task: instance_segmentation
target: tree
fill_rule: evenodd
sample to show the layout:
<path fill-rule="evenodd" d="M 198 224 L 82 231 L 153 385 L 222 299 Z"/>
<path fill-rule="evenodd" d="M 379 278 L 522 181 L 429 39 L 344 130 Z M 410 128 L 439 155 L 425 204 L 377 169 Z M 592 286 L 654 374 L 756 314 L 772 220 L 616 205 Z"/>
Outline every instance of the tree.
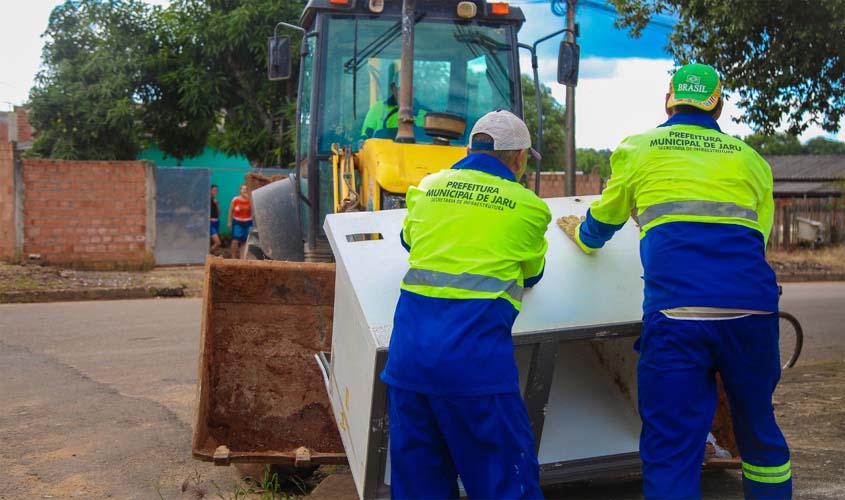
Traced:
<path fill-rule="evenodd" d="M 543 112 L 543 131 L 541 168 L 545 171 L 553 171 L 564 170 L 566 161 L 565 150 L 565 138 L 566 122 L 565 107 L 557 102 L 552 96 L 550 88 L 541 84 L 541 105 Z M 522 91 L 524 118 L 527 126 L 533 137 L 537 129 L 538 119 L 536 104 L 536 96 L 533 79 L 523 73 L 522 77 Z M 529 171 L 533 171 L 534 165 L 529 165 Z M 533 141 L 536 143 L 536 136 Z"/>
<path fill-rule="evenodd" d="M 565 107 L 556 101 L 551 94 L 551 88 L 541 84 L 541 104 L 543 111 L 543 132 L 541 169 L 545 171 L 565 171 L 566 159 L 565 149 L 566 119 Z M 610 150 L 576 149 L 576 170 L 589 173 L 595 170 L 604 178 L 610 177 L 610 168 L 609 159 L 611 154 Z M 525 122 L 533 137 L 537 129 L 536 95 L 532 78 L 527 75 L 522 75 L 523 106 Z M 533 171 L 534 167 L 533 161 L 529 166 L 529 171 Z"/>
<path fill-rule="evenodd" d="M 611 174 L 610 161 L 611 151 L 607 149 L 598 150 L 592 149 L 577 149 L 576 154 L 576 169 L 588 174 L 594 171 L 598 173 L 603 178 L 608 178 Z"/>
<path fill-rule="evenodd" d="M 791 135 L 798 135 L 812 124 L 819 124 L 825 131 L 838 132 L 845 107 L 845 61 L 842 41 L 845 37 L 845 0 L 611 0 L 621 16 L 616 25 L 627 28 L 637 37 L 654 15 L 667 13 L 679 16 L 667 49 L 679 63 L 702 62 L 712 65 L 722 74 L 726 88 L 739 93 L 738 106 L 744 110 L 742 120 L 768 135 L 784 124 Z"/>
<path fill-rule="evenodd" d="M 162 139 L 161 146 L 166 153 L 176 155 L 184 153 L 185 146 L 204 147 L 206 136 L 209 143 L 230 155 L 240 154 L 246 156 L 254 167 L 285 165 L 293 161 L 297 81 L 293 79 L 286 81 L 268 81 L 266 74 L 267 60 L 266 43 L 279 20 L 296 24 L 304 6 L 304 0 L 280 1 L 272 0 L 175 0 L 162 15 L 163 34 L 154 61 L 151 83 L 144 95 L 145 105 L 145 123 L 155 136 Z M 300 42 L 294 36 L 291 46 L 298 47 Z M 176 144 L 168 144 L 168 138 L 177 137 Z"/>
<path fill-rule="evenodd" d="M 798 155 L 803 154 L 804 149 L 799 140 L 796 136 L 786 133 L 778 133 L 770 135 L 755 133 L 746 137 L 743 141 L 749 145 L 761 155 L 765 156 L 788 155 Z"/>
<path fill-rule="evenodd" d="M 138 0 L 106 2 L 94 0 L 66 1 L 52 11 L 44 36 L 47 40 L 43 49 L 42 62 L 44 68 L 36 76 L 36 83 L 30 93 L 31 121 L 39 134 L 33 145 L 32 155 L 68 159 L 119 160 L 134 160 L 141 145 L 141 134 L 136 124 L 138 109 L 136 91 L 142 83 L 144 62 L 149 52 L 152 32 L 149 15 L 153 8 Z"/>
<path fill-rule="evenodd" d="M 748 144 L 760 154 L 766 156 L 791 155 L 840 155 L 845 154 L 845 143 L 822 137 L 818 137 L 811 139 L 802 145 L 797 137 L 786 133 L 778 133 L 771 135 L 756 133 L 748 136 L 742 140 Z"/>
<path fill-rule="evenodd" d="M 811 139 L 804 144 L 804 154 L 815 155 L 841 155 L 845 154 L 845 143 L 833 140 L 823 137 L 818 137 Z"/>
<path fill-rule="evenodd" d="M 271 82 L 266 78 L 266 43 L 278 21 L 296 22 L 305 3 L 301 0 L 280 2 L 273 0 L 174 0 L 167 9 L 149 6 L 141 0 L 70 0 L 52 11 L 42 61 L 44 68 L 31 92 L 32 120 L 40 135 L 33 147 L 34 154 L 59 158 L 96 159 L 135 159 L 144 141 L 156 143 L 168 155 L 180 158 L 198 155 L 208 143 L 231 155 L 245 155 L 254 166 L 286 165 L 293 160 L 297 81 Z"/>

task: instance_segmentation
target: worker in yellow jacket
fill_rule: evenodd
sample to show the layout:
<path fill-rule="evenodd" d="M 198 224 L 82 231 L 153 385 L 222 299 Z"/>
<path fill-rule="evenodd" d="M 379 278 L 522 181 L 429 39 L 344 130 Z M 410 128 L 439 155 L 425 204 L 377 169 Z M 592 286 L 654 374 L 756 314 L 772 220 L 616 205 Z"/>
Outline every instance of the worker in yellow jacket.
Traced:
<path fill-rule="evenodd" d="M 387 99 L 376 101 L 368 110 L 365 116 L 359 139 L 363 141 L 369 138 L 384 138 L 393 139 L 398 131 L 399 105 L 399 88 L 396 80 L 397 76 L 389 83 L 389 94 Z M 423 126 L 426 112 L 418 103 L 414 102 L 415 120 L 415 124 L 418 128 Z"/>
<path fill-rule="evenodd" d="M 772 177 L 769 165 L 747 144 L 722 132 L 717 124 L 723 105 L 720 77 L 711 66 L 692 64 L 681 67 L 672 77 L 665 102 L 668 120 L 658 127 L 625 139 L 611 156 L 612 175 L 601 198 L 591 206 L 584 221 L 570 215 L 557 222 L 585 253 L 596 252 L 626 223 L 635 208 L 641 232 L 640 254 L 644 270 L 643 332 L 636 345 L 640 355 L 638 366 L 638 405 L 643 424 L 640 443 L 646 499 L 685 499 L 701 497 L 699 478 L 707 434 L 712 423 L 717 399 L 714 373 L 720 372 L 730 404 L 735 434 L 742 459 L 743 481 L 746 499 L 790 499 L 792 490 L 789 448 L 773 416 L 772 395 L 780 376 L 778 337 L 778 290 L 774 273 L 765 260 L 765 249 L 773 218 Z"/>
<path fill-rule="evenodd" d="M 467 157 L 450 168 L 428 176 L 407 192 L 407 212 L 400 238 L 409 253 L 409 269 L 401 283 L 386 367 L 381 376 L 388 386 L 388 394 L 392 499 L 458 499 L 458 475 L 470 498 L 503 499 L 542 498 L 533 434 L 520 390 L 511 331 L 521 305 L 523 292 L 542 278 L 548 245 L 544 235 L 552 218 L 546 204 L 517 181 L 524 173 L 531 148 L 530 134 L 523 121 L 509 111 L 500 110 L 481 117 L 471 131 Z"/>

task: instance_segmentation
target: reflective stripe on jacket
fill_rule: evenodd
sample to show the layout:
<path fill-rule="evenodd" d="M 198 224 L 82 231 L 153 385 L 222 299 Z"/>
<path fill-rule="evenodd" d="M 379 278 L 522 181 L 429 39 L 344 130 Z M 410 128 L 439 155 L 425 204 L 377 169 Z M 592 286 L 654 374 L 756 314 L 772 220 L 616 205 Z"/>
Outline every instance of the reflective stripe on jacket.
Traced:
<path fill-rule="evenodd" d="M 773 219 L 772 176 L 770 167 L 752 148 L 738 139 L 722 133 L 712 116 L 697 113 L 675 115 L 659 127 L 625 139 L 611 157 L 612 176 L 600 200 L 593 204 L 577 234 L 577 242 L 588 253 L 600 248 L 625 223 L 635 210 L 640 224 L 641 253 L 645 274 L 645 312 L 676 307 L 725 307 L 776 311 L 777 293 L 773 272 L 766 262 L 764 254 Z"/>

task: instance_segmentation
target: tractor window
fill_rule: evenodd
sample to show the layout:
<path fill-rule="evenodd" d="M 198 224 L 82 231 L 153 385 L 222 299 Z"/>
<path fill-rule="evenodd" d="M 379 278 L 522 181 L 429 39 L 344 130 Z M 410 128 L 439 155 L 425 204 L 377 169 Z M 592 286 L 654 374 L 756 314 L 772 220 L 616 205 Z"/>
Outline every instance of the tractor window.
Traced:
<path fill-rule="evenodd" d="M 346 17 L 333 17 L 328 20 L 328 31 L 322 42 L 327 44 L 323 65 L 318 146 L 320 153 L 329 153 L 332 143 L 359 145 L 362 140 L 371 137 L 394 138 L 398 124 L 398 91 L 401 54 L 401 22 L 397 19 L 358 19 Z M 494 109 L 517 109 L 515 91 L 518 76 L 513 75 L 516 54 L 511 44 L 512 34 L 510 26 L 462 23 L 421 19 L 415 26 L 414 75 L 414 111 L 417 118 L 415 133 L 417 143 L 430 143 L 434 140 L 425 134 L 421 123 L 427 112 L 448 112 L 467 119 L 466 134 L 452 143 L 466 144 L 466 135 L 480 116 Z"/>
<path fill-rule="evenodd" d="M 312 64 L 313 60 L 314 42 L 311 37 L 308 37 L 302 42 L 307 44 L 307 52 L 302 63 L 302 87 L 300 103 L 299 130 L 299 152 L 301 158 L 306 158 L 308 151 L 308 140 L 311 123 L 310 110 L 313 71 Z"/>
<path fill-rule="evenodd" d="M 448 106 L 450 86 L 451 64 L 449 61 L 439 61 L 417 60 L 414 64 L 414 97 L 418 104 L 424 103 L 426 108 L 433 110 L 446 110 Z"/>
<path fill-rule="evenodd" d="M 301 66 L 302 88 L 299 106 L 299 152 L 300 164 L 296 166 L 298 173 L 299 188 L 301 193 L 308 193 L 307 178 L 307 171 L 310 136 L 310 132 L 312 124 L 310 109 L 310 105 L 312 101 L 313 73 L 313 56 L 315 45 L 313 38 L 308 37 L 302 42 L 307 44 L 307 51 Z M 300 202 L 300 220 L 303 225 L 303 234 L 307 234 L 308 226 L 307 222 L 309 210 L 306 204 Z"/>
<path fill-rule="evenodd" d="M 488 67 L 488 56 L 482 55 L 467 62 L 466 68 L 467 76 L 467 112 L 468 120 L 474 124 L 480 117 L 489 112 L 498 109 L 508 109 L 515 111 L 510 101 L 510 95 L 506 91 L 510 82 L 504 82 L 491 76 L 497 74 Z"/>

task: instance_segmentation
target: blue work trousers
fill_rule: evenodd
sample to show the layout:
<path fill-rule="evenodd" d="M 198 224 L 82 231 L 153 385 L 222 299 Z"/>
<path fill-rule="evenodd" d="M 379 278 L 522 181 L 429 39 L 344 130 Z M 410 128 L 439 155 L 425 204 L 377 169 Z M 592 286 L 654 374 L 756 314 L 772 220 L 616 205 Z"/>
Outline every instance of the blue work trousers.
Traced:
<path fill-rule="evenodd" d="M 646 499 L 701 499 L 700 474 L 706 438 L 712 424 L 717 400 L 717 392 L 714 374 L 719 371 L 729 401 L 736 440 L 742 460 L 744 493 L 747 499 L 790 499 L 792 494 L 791 467 L 788 446 L 774 418 L 772 395 L 781 374 L 778 341 L 778 314 L 752 315 L 734 319 L 697 321 L 671 319 L 658 312 L 644 316 L 643 333 L 636 346 L 640 354 L 638 366 L 638 389 L 639 409 L 643 424 L 640 442 L 640 451 L 643 463 L 643 486 Z"/>
<path fill-rule="evenodd" d="M 519 393 L 512 393 L 465 397 L 440 397 L 408 391 L 389 385 L 388 397 L 391 476 L 391 497 L 395 499 L 457 499 L 459 495 L 457 479 L 459 475 L 469 499 L 543 499 L 539 486 L 539 466 L 534 450 L 534 440 L 523 400 Z"/>

